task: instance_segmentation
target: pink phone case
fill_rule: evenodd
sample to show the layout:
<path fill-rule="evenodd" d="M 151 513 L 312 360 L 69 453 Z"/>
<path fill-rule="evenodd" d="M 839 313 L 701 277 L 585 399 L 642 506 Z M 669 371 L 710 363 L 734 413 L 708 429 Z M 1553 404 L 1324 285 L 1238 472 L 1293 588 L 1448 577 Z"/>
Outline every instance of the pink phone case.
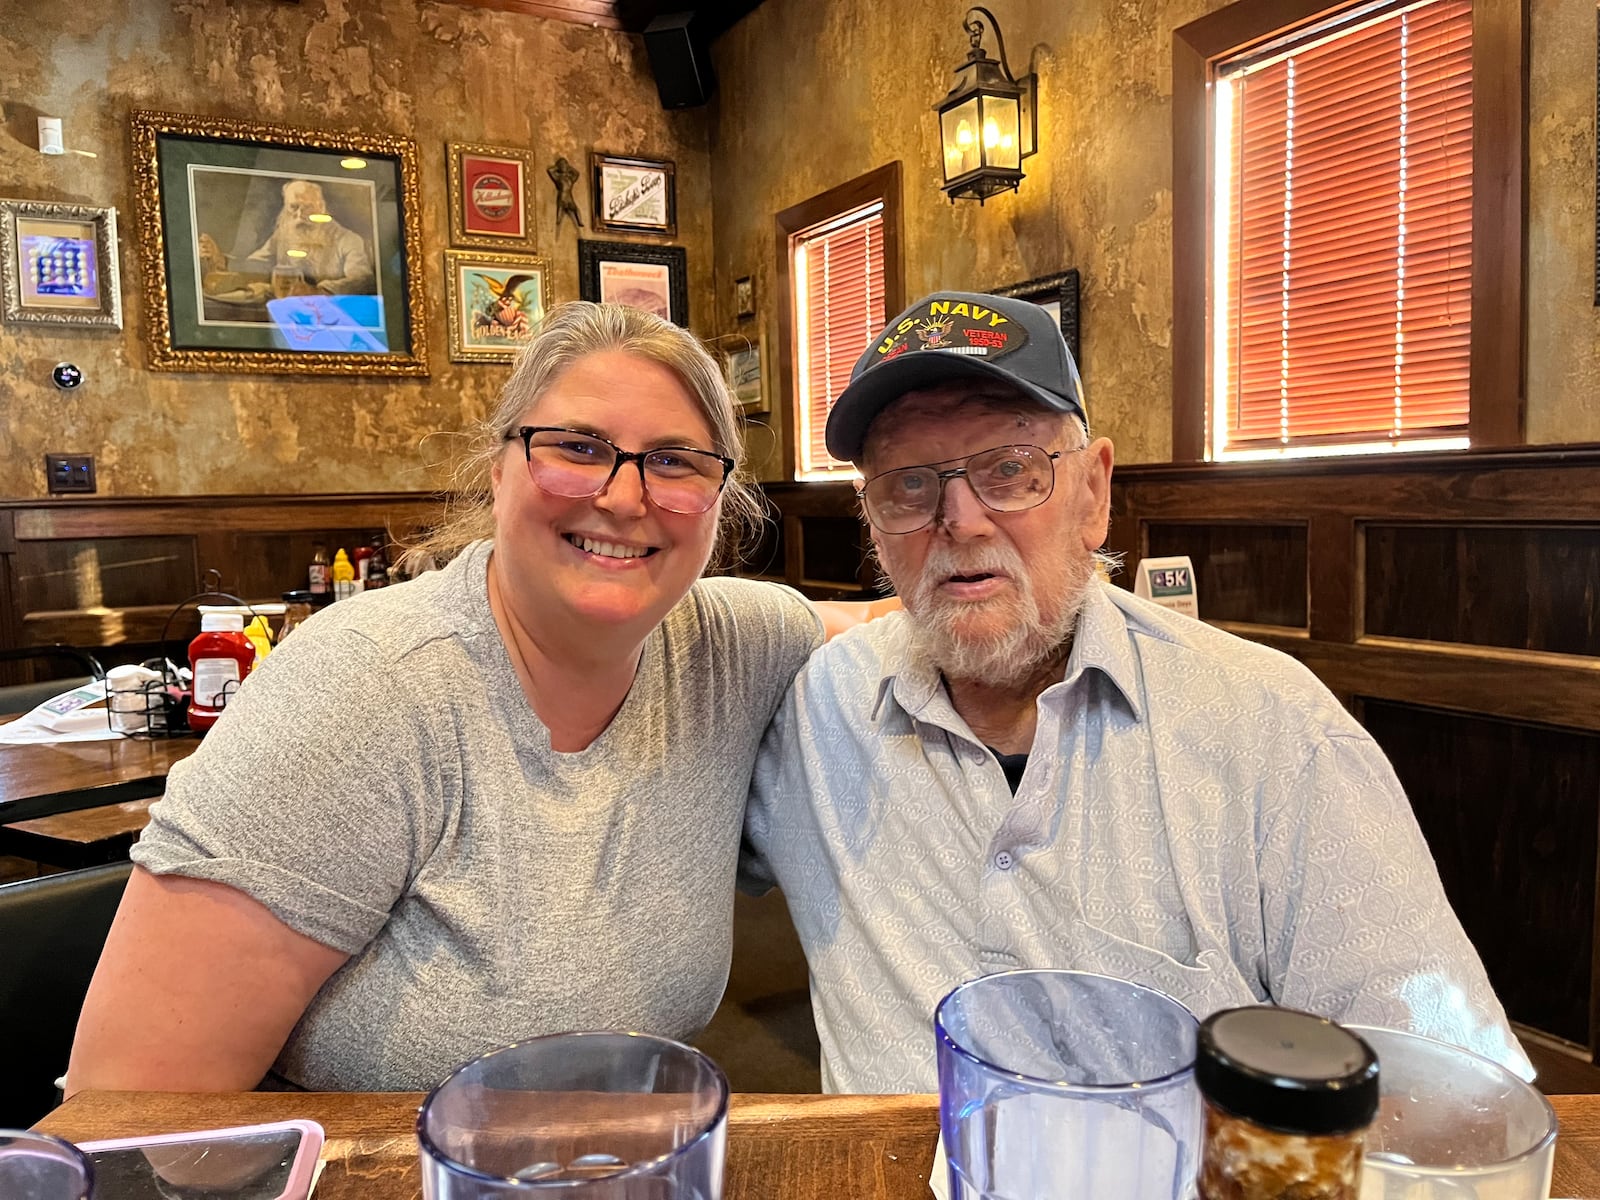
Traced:
<path fill-rule="evenodd" d="M 141 1148 L 188 1142 L 225 1140 L 293 1129 L 300 1132 L 301 1139 L 284 1187 L 277 1200 L 305 1200 L 314 1181 L 324 1141 L 324 1130 L 315 1121 L 298 1119 L 249 1126 L 179 1132 L 169 1134 L 79 1143 L 78 1148 L 87 1153 L 102 1151 Z"/>

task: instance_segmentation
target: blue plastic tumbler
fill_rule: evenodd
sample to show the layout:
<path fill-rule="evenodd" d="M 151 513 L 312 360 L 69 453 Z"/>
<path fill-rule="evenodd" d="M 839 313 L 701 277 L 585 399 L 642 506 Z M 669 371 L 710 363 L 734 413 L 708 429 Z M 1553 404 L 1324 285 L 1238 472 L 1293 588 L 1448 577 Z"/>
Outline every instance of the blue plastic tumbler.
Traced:
<path fill-rule="evenodd" d="M 49 1135 L 28 1131 L 0 1130 L 0 1197 L 33 1200 L 87 1200 L 91 1193 L 93 1176 L 91 1167 L 85 1156 L 72 1144 Z"/>
<path fill-rule="evenodd" d="M 1078 1200 L 1082 1197 L 1115 1197 L 1119 1200 L 1182 1200 L 1193 1195 L 1201 1134 L 1201 1106 L 1193 1074 L 1198 1022 L 1182 1005 L 1156 990 L 1080 971 L 1031 970 L 995 974 L 965 983 L 946 996 L 935 1012 L 942 1134 L 948 1163 L 950 1200 Z"/>
<path fill-rule="evenodd" d="M 635 1033 L 585 1032 L 540 1037 L 493 1052 L 461 1066 L 429 1095 L 418 1116 L 424 1200 L 721 1200 L 729 1088 L 723 1072 L 701 1052 L 675 1041 Z"/>

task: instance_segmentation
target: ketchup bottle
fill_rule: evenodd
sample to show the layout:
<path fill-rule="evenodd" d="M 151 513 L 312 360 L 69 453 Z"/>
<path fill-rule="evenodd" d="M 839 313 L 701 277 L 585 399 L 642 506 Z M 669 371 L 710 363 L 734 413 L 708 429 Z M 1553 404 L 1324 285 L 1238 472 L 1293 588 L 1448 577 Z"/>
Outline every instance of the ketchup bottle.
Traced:
<path fill-rule="evenodd" d="M 189 709 L 189 724 L 194 731 L 203 733 L 211 728 L 254 665 L 257 650 L 244 633 L 243 616 L 237 613 L 207 613 L 202 616 L 201 633 L 189 645 L 189 660 L 192 672 L 192 696 Z"/>

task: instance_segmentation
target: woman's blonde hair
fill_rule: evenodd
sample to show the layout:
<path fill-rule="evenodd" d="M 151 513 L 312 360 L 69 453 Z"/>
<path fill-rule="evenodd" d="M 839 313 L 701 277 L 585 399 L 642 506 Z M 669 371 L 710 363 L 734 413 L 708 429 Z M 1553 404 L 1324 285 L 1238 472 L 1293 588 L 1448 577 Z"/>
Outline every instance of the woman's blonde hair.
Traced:
<path fill-rule="evenodd" d="M 692 333 L 655 315 L 626 306 L 575 301 L 551 309 L 537 334 L 520 355 L 492 413 L 467 432 L 468 443 L 452 473 L 452 484 L 443 522 L 407 544 L 399 565 L 409 573 L 449 559 L 470 542 L 493 535 L 491 468 L 527 412 L 569 367 L 588 355 L 610 351 L 632 354 L 669 368 L 682 380 L 711 430 L 715 450 L 736 461 L 723 492 L 715 563 L 734 553 L 743 535 L 763 519 L 764 504 L 747 479 L 743 438 L 734 400 L 717 360 Z"/>

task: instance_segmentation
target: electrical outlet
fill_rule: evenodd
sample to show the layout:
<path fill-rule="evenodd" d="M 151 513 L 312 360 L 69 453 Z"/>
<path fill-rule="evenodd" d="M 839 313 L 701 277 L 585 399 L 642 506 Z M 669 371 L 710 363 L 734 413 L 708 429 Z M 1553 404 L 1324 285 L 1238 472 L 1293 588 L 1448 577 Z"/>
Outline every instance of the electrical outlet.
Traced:
<path fill-rule="evenodd" d="M 92 493 L 97 492 L 94 457 L 88 454 L 46 454 L 48 491 L 52 494 Z"/>

